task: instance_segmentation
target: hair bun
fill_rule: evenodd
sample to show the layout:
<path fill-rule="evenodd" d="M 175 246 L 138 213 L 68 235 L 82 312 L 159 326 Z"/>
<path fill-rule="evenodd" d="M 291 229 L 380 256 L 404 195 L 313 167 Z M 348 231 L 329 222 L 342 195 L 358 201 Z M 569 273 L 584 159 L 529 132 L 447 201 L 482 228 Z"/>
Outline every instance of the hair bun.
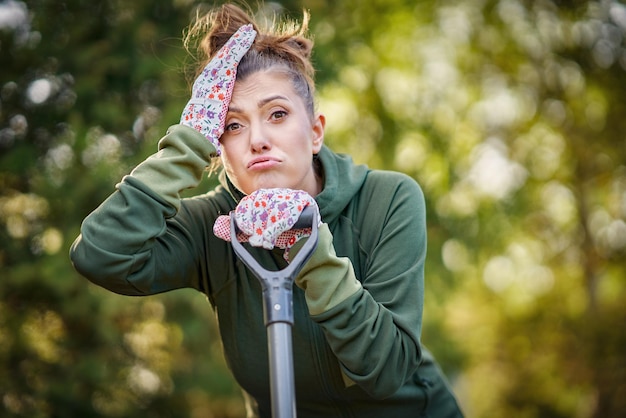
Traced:
<path fill-rule="evenodd" d="M 296 36 L 298 37 L 292 37 L 287 41 L 291 43 L 297 48 L 301 51 L 302 55 L 307 59 L 311 57 L 312 50 L 313 46 L 313 42 L 310 40 L 302 37 Z"/>
<path fill-rule="evenodd" d="M 230 4 L 226 4 L 203 15 L 198 12 L 195 20 L 186 32 L 185 43 L 187 49 L 194 48 L 197 59 L 196 77 L 211 59 L 240 27 L 248 24 L 252 25 L 257 34 L 252 46 L 239 63 L 238 76 L 246 74 L 246 70 L 251 71 L 260 68 L 268 68 L 277 64 L 286 66 L 302 80 L 299 94 L 306 97 L 307 108 L 313 109 L 314 75 L 314 69 L 310 59 L 312 53 L 313 41 L 307 37 L 309 17 L 308 12 L 304 11 L 302 22 L 286 21 L 277 23 L 276 19 L 267 21 L 272 23 L 272 27 L 259 30 L 252 17 L 252 13 L 248 14 L 237 6 Z"/>

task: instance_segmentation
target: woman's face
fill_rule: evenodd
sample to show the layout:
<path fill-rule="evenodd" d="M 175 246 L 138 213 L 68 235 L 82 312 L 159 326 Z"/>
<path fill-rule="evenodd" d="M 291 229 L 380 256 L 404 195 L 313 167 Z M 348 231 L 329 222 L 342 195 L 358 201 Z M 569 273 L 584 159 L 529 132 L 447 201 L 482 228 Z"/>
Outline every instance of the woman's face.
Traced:
<path fill-rule="evenodd" d="M 322 180 L 316 176 L 312 162 L 312 156 L 320 151 L 323 142 L 325 119 L 323 115 L 318 115 L 311 119 L 300 96 L 296 94 L 292 84 L 286 74 L 272 70 L 253 73 L 244 80 L 236 82 L 226 118 L 224 133 L 220 139 L 222 146 L 221 156 L 223 165 L 230 180 L 239 190 L 247 194 L 263 188 L 287 188 L 304 190 L 314 197 L 321 191 Z"/>

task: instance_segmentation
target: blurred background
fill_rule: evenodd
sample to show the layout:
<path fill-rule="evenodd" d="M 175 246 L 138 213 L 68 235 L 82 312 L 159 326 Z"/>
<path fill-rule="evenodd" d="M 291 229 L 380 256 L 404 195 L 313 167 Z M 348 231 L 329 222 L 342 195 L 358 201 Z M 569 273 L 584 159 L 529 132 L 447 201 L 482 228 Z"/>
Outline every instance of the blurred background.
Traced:
<path fill-rule="evenodd" d="M 433 351 L 453 383 L 468 417 L 619 417 L 626 409 L 626 6 L 618 1 L 504 0 L 370 0 L 267 1 L 260 9 L 300 19 L 304 7 L 311 11 L 320 109 L 328 118 L 326 141 L 335 151 L 351 153 L 357 162 L 408 173 L 423 186 L 428 206 L 428 251 L 424 343 Z M 189 94 L 188 70 L 193 58 L 182 48 L 181 35 L 200 4 L 191 0 L 0 0 L 0 417 L 243 417 L 242 398 L 225 367 L 211 308 L 201 293 L 183 290 L 143 299 L 113 295 L 87 282 L 72 270 L 67 253 L 83 218 L 112 192 L 117 181 L 151 153 L 169 125 L 176 123 Z M 206 179 L 194 194 L 213 186 L 214 179 Z"/>

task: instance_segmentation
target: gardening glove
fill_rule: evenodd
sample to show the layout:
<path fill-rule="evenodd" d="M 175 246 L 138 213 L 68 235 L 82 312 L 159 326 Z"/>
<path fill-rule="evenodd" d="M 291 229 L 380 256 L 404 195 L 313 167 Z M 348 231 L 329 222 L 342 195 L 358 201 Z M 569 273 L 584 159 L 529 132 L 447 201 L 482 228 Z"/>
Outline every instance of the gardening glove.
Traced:
<path fill-rule="evenodd" d="M 311 235 L 311 228 L 299 229 L 291 229 L 307 206 L 313 207 L 317 212 L 319 221 L 319 210 L 314 199 L 306 191 L 281 188 L 273 189 L 260 189 L 245 197 L 238 204 L 234 212 L 235 220 L 240 231 L 236 239 L 242 242 L 248 241 L 252 246 L 270 249 L 277 247 L 285 250 L 284 258 L 289 262 L 289 250 L 296 242 Z M 216 236 L 230 242 L 230 216 L 222 215 L 216 221 L 213 229 Z"/>
<path fill-rule="evenodd" d="M 215 148 L 214 154 L 219 156 L 221 152 L 219 140 L 224 131 L 225 120 L 236 79 L 236 74 L 238 63 L 249 49 L 254 41 L 256 34 L 250 23 L 239 28 L 206 66 L 193 85 L 191 98 L 185 107 L 181 117 L 180 124 L 191 127 L 203 134 Z"/>

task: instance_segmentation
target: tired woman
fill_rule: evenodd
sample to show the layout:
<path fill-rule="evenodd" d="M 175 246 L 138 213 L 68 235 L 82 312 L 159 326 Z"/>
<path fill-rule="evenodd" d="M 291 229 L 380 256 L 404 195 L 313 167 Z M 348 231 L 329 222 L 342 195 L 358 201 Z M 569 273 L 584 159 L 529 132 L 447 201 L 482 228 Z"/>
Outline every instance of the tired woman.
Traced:
<path fill-rule="evenodd" d="M 305 207 L 312 207 L 320 214 L 317 248 L 296 278 L 293 293 L 293 354 L 298 417 L 458 417 L 463 416 L 441 370 L 420 341 L 424 292 L 424 266 L 426 251 L 425 201 L 419 185 L 407 175 L 355 165 L 349 157 L 335 153 L 324 144 L 325 116 L 315 109 L 314 71 L 310 59 L 313 43 L 307 36 L 307 14 L 301 24 L 263 31 L 245 11 L 233 5 L 224 5 L 199 18 L 191 27 L 188 35 L 202 38 L 199 47 L 203 57 L 191 95 L 178 124 L 171 127 L 158 144 L 158 152 L 146 159 L 118 184 L 115 192 L 82 222 L 81 233 L 70 250 L 75 268 L 89 280 L 111 291 L 126 295 L 150 295 L 182 288 L 192 288 L 206 294 L 217 317 L 227 363 L 243 391 L 250 417 L 269 417 L 271 413 L 266 327 L 263 322 L 262 289 L 252 272 L 238 260 L 229 241 L 228 214 L 232 211 L 250 252 L 266 268 L 283 269 L 307 238 L 307 231 L 290 229 Z M 180 191 L 197 186 L 208 167 L 218 164 L 220 185 L 210 192 L 191 198 L 180 198 Z"/>

